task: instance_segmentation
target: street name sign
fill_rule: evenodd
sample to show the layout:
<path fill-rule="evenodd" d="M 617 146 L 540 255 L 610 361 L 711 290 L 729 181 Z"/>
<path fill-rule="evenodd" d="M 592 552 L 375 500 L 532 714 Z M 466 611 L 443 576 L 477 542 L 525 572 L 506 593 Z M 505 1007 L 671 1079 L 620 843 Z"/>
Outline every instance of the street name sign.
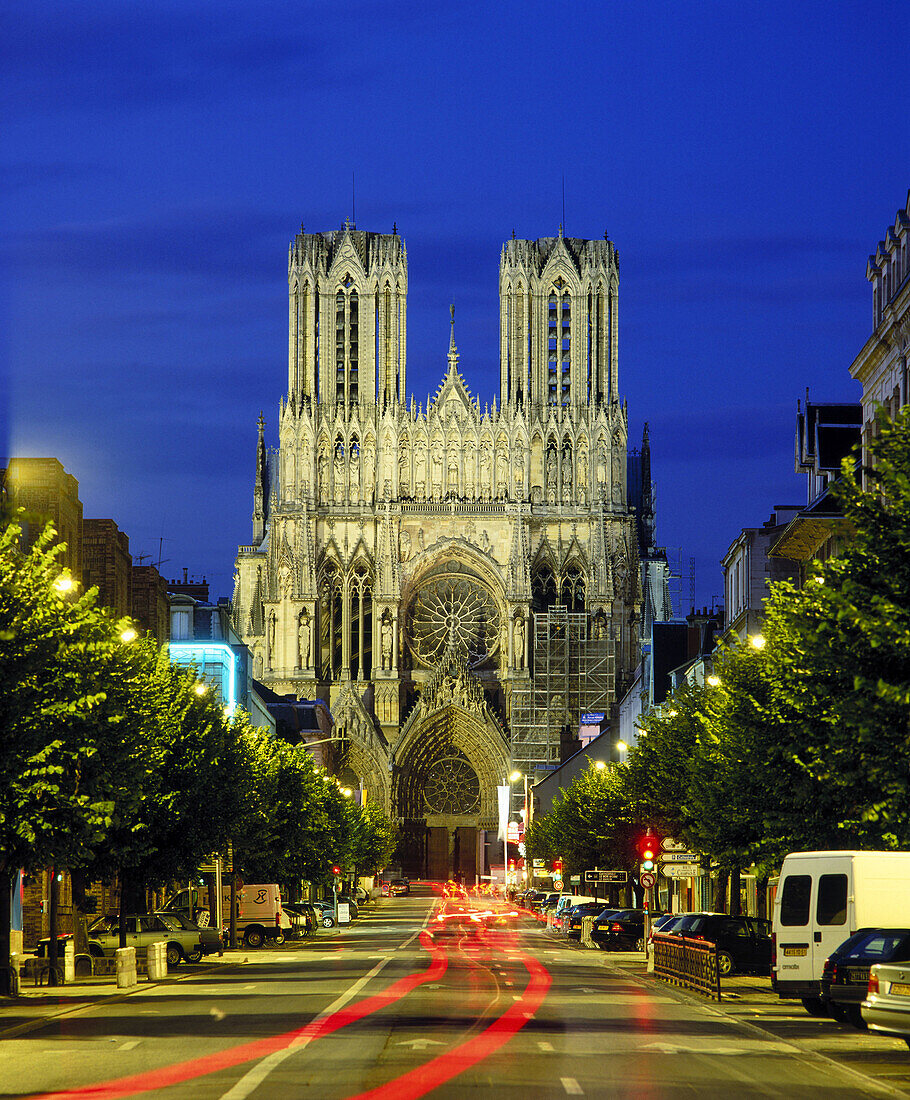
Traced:
<path fill-rule="evenodd" d="M 683 878 L 698 877 L 703 873 L 699 863 L 672 863 L 674 864 L 662 865 L 661 872 L 665 877 L 674 878 Z"/>
<path fill-rule="evenodd" d="M 594 883 L 626 883 L 628 879 L 628 875 L 626 871 L 616 870 L 586 870 L 584 874 L 585 882 Z"/>
<path fill-rule="evenodd" d="M 661 861 L 665 863 L 680 863 L 699 862 L 699 855 L 686 851 L 673 851 L 669 852 L 663 852 L 660 857 Z"/>

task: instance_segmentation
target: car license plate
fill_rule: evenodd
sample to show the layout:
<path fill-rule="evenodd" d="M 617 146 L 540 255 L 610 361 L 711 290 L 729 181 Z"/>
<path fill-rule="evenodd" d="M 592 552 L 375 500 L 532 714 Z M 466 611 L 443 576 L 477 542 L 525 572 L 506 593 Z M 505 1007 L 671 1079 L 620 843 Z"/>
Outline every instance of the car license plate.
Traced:
<path fill-rule="evenodd" d="M 890 994 L 901 996 L 910 996 L 910 983 L 905 983 L 891 982 Z"/>
<path fill-rule="evenodd" d="M 783 949 L 783 955 L 786 957 L 803 957 L 807 955 L 807 947 L 785 947 Z"/>
<path fill-rule="evenodd" d="M 850 982 L 856 982 L 860 983 L 867 982 L 869 977 L 869 968 L 848 968 L 846 972 L 846 980 Z"/>

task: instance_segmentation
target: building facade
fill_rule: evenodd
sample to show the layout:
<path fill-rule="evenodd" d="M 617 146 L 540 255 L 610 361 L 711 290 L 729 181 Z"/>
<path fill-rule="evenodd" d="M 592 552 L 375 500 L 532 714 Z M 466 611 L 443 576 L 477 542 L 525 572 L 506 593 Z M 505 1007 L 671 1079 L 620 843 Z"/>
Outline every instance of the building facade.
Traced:
<path fill-rule="evenodd" d="M 910 401 L 910 377 L 907 372 L 910 359 L 910 192 L 905 205 L 897 211 L 894 222 L 887 228 L 885 236 L 867 262 L 866 276 L 872 286 L 873 331 L 850 367 L 850 373 L 862 386 L 863 433 L 864 447 L 876 431 L 875 417 L 879 406 L 892 415 Z"/>
<path fill-rule="evenodd" d="M 235 627 L 253 654 L 253 674 L 276 693 L 329 700 L 342 766 L 400 821 L 404 836 L 404 861 L 411 871 L 482 873 L 478 833 L 497 823 L 496 788 L 515 767 L 528 774 L 556 767 L 574 744 L 581 710 L 612 710 L 638 659 L 641 583 L 635 521 L 627 496 L 627 416 L 619 397 L 617 363 L 619 261 L 613 243 L 555 237 L 505 243 L 500 262 L 501 398 L 482 407 L 460 376 L 453 312 L 446 370 L 434 398 L 421 407 L 406 393 L 407 255 L 399 234 L 366 233 L 348 224 L 339 231 L 298 235 L 289 247 L 289 386 L 278 412 L 278 449 L 268 452 L 260 415 L 251 544 L 238 548 L 233 605 Z"/>

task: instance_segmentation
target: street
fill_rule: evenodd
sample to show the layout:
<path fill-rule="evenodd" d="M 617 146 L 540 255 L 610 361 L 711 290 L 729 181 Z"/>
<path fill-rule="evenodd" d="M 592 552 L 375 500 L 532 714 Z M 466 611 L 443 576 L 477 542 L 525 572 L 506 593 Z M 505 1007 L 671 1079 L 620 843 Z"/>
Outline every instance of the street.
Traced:
<path fill-rule="evenodd" d="M 571 949 L 527 918 L 503 924 L 474 921 L 462 915 L 439 920 L 440 905 L 427 886 L 408 897 L 384 899 L 367 908 L 357 923 L 318 940 L 238 955 L 238 964 L 199 967 L 187 977 L 94 1004 L 3 1042 L 0 1048 L 1 1097 L 112 1098 L 148 1094 L 191 1100 L 393 1098 L 588 1097 L 848 1097 L 908 1095 L 886 1084 L 876 1083 L 813 1053 L 614 966 L 598 952 Z"/>

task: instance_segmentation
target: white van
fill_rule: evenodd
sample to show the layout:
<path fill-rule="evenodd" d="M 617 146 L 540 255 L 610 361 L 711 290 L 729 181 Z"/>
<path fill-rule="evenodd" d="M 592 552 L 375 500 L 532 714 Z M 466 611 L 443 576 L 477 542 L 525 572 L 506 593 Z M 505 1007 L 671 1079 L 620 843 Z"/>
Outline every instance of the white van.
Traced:
<path fill-rule="evenodd" d="M 278 884 L 246 884 L 236 893 L 237 903 L 237 917 L 236 924 L 238 935 L 242 935 L 244 944 L 249 947 L 259 947 L 267 940 L 280 944 L 284 942 L 286 933 L 291 927 L 291 921 L 282 908 L 280 890 Z M 164 910 L 181 912 L 189 917 L 191 912 L 191 902 L 196 921 L 202 926 L 210 924 L 209 894 L 207 889 L 193 889 L 192 900 L 188 889 L 181 890 L 168 900 Z M 222 904 L 224 925 L 228 926 L 230 919 L 230 885 L 222 883 Z"/>
<path fill-rule="evenodd" d="M 772 969 L 772 987 L 781 998 L 801 999 L 808 1012 L 824 1015 L 825 1006 L 820 996 L 824 963 L 833 950 L 861 927 L 899 927 L 905 925 L 910 911 L 910 852 L 834 851 L 791 853 L 784 858 L 774 904 L 772 927 L 773 948 Z"/>

